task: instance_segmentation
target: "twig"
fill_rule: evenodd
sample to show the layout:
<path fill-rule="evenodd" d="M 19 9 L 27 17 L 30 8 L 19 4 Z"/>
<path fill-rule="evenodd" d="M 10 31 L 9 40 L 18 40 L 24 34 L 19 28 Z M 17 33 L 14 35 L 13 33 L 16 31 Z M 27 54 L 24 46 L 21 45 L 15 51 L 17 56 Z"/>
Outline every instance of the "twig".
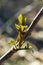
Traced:
<path fill-rule="evenodd" d="M 28 29 L 25 30 L 26 33 L 24 37 L 25 38 L 29 37 L 28 36 L 29 33 L 30 34 L 36 24 L 40 18 L 43 13 L 43 6 L 35 17 L 32 22 L 28 28 Z M 0 64 L 5 60 L 12 56 L 12 55 L 18 51 L 18 50 L 13 47 L 12 47 L 1 57 L 0 58 Z M 31 35 L 29 35 L 29 36 L 30 36 Z M 18 44 L 18 43 L 17 42 L 17 44 Z"/>
<path fill-rule="evenodd" d="M 31 35 L 31 33 L 33 30 L 35 26 L 38 22 L 43 14 L 43 7 L 42 7 L 33 20 L 30 25 L 25 31 L 26 32 L 27 32 L 24 37 L 25 38 L 26 38 Z"/>
<path fill-rule="evenodd" d="M 15 47 L 11 47 L 1 58 L 0 56 L 0 64 L 5 60 L 6 60 L 14 54 L 14 53 L 18 50 L 13 48 Z"/>

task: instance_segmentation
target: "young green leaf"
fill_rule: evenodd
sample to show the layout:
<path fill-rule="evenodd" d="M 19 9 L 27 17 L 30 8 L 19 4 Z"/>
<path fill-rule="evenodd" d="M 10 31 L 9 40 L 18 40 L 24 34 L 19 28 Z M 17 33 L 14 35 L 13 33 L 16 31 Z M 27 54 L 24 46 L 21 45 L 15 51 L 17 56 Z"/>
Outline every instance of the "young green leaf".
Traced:
<path fill-rule="evenodd" d="M 10 40 L 8 43 L 8 44 L 15 45 L 15 41 L 14 40 Z"/>

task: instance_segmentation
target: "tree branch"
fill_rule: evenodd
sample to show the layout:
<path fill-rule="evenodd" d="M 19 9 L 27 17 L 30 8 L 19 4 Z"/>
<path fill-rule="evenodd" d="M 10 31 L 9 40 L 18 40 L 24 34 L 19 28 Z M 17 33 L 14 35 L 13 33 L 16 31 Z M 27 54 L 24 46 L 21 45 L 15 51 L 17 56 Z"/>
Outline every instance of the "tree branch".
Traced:
<path fill-rule="evenodd" d="M 14 53 L 18 50 L 13 48 L 15 47 L 11 47 L 1 58 L 0 56 L 0 64 L 4 61 L 6 60 L 14 54 Z"/>
<path fill-rule="evenodd" d="M 30 25 L 25 31 L 26 32 L 27 32 L 24 37 L 24 38 L 28 38 L 26 37 L 30 36 L 30 34 L 33 30 L 35 26 L 38 22 L 43 14 L 43 7 L 42 7 L 33 20 Z"/>
<path fill-rule="evenodd" d="M 30 34 L 32 31 L 34 27 L 39 20 L 41 16 L 42 14 L 43 16 L 43 7 L 42 7 L 35 17 L 32 22 L 28 28 L 28 29 L 25 30 L 26 33 L 24 37 L 25 39 L 29 36 L 28 35 L 30 36 Z M 5 60 L 12 56 L 12 55 L 18 51 L 15 47 L 14 49 L 14 46 L 12 47 L 1 57 L 0 58 L 0 64 Z M 17 42 L 17 44 L 18 44 L 18 43 Z"/>

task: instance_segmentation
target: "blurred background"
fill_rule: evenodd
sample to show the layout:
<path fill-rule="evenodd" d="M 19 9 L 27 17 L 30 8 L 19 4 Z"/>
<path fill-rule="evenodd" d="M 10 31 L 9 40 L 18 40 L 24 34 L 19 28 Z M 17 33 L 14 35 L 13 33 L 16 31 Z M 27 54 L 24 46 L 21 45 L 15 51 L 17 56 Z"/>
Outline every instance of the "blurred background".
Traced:
<path fill-rule="evenodd" d="M 25 17 L 27 17 L 27 23 L 26 23 L 29 27 L 29 25 L 32 21 L 36 15 L 43 5 L 43 0 L 0 0 L 0 57 L 5 53 L 11 48 L 11 45 L 8 44 L 8 41 L 12 39 L 15 40 L 17 36 L 17 32 L 15 28 L 15 23 L 17 23 L 17 18 L 20 13 L 24 14 Z M 12 55 L 9 59 L 4 61 L 2 64 L 3 65 L 43 65 L 43 15 L 42 15 L 39 21 L 35 27 L 30 37 L 30 38 L 27 39 L 26 42 L 30 42 L 30 43 L 33 47 L 34 52 L 31 51 L 33 50 L 20 50 L 16 53 Z"/>

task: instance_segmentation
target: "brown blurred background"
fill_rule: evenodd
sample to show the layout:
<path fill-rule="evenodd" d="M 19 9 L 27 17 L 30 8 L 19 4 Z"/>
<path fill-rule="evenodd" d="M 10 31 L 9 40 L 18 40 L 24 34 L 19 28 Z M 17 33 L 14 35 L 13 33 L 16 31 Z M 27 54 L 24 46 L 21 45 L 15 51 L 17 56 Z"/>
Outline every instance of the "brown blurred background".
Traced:
<path fill-rule="evenodd" d="M 0 57 L 11 48 L 11 45 L 8 44 L 8 41 L 12 39 L 15 39 L 17 36 L 17 32 L 15 28 L 15 23 L 17 23 L 17 18 L 20 13 L 23 13 L 26 18 L 27 16 L 27 23 L 28 27 L 30 23 L 31 23 L 35 16 L 43 5 L 43 0 L 0 0 Z M 31 37 L 26 40 L 27 43 L 29 41 L 33 47 L 34 52 L 33 52 L 29 50 L 21 50 L 16 53 L 13 55 L 12 56 L 12 57 L 2 63 L 2 65 L 43 65 L 43 14 L 42 16 L 37 24 L 34 29 L 31 36 L 29 36 Z"/>

